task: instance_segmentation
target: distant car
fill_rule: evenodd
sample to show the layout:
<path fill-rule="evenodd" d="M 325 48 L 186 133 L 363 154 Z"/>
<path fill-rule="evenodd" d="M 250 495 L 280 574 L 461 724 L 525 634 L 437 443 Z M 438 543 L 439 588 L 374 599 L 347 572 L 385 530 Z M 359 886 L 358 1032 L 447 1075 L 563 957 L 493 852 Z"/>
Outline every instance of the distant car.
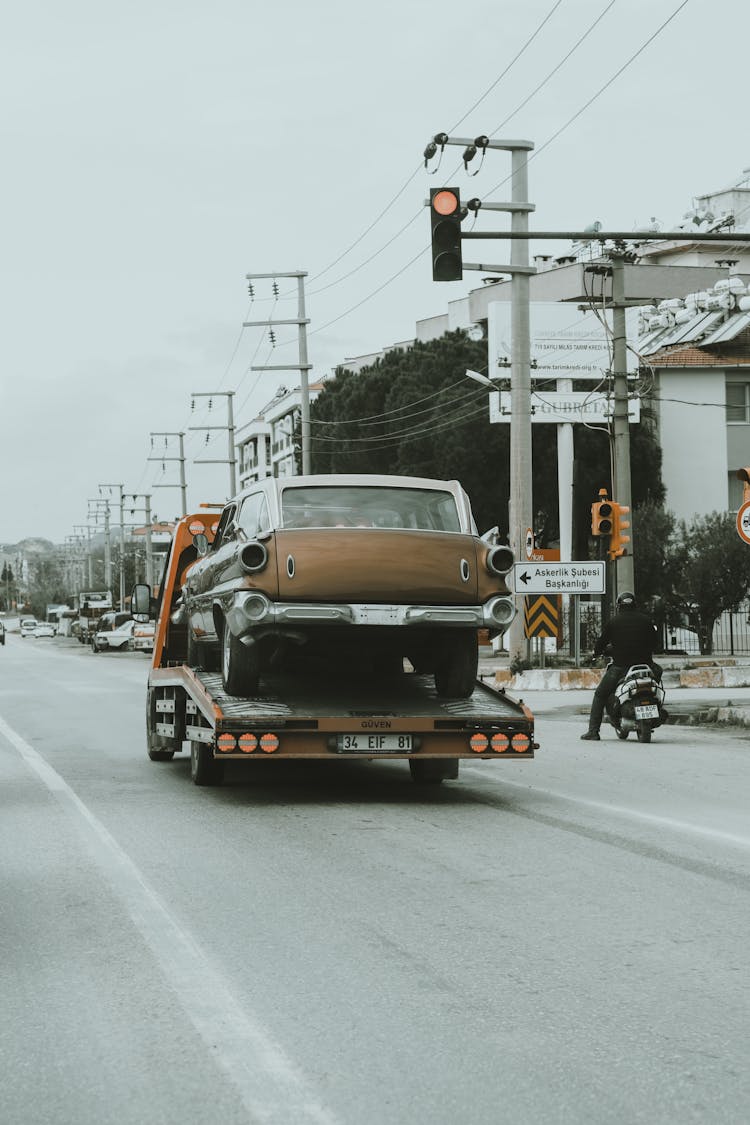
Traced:
<path fill-rule="evenodd" d="M 224 508 L 211 549 L 204 541 L 196 545 L 202 555 L 187 572 L 183 588 L 183 612 L 188 632 L 188 664 L 211 668 L 218 648 L 223 684 L 229 695 L 256 694 L 262 673 L 302 654 L 314 666 L 334 665 L 389 675 L 403 671 L 405 657 L 418 672 L 433 674 L 438 696 L 466 699 L 473 691 L 477 674 L 479 628 L 495 636 L 505 631 L 516 613 L 505 578 L 513 563 L 512 549 L 497 543 L 496 531 L 479 537 L 467 494 L 458 482 L 394 476 L 321 475 L 266 479 L 250 486 Z"/>
<path fill-rule="evenodd" d="M 33 634 L 36 638 L 46 637 L 55 637 L 55 628 L 51 623 L 41 622 L 36 625 Z"/>
<path fill-rule="evenodd" d="M 155 624 L 152 622 L 135 622 L 132 633 L 132 647 L 134 651 L 140 651 L 149 653 L 153 651 L 155 632 Z"/>
<path fill-rule="evenodd" d="M 125 651 L 130 648 L 133 630 L 135 622 L 131 618 L 114 629 L 97 632 L 92 641 L 92 648 L 94 652 L 99 653 L 108 649 L 112 650 Z"/>
<path fill-rule="evenodd" d="M 35 617 L 23 617 L 20 622 L 20 633 L 22 638 L 26 637 L 35 636 L 35 632 L 36 628 L 39 623 Z"/>

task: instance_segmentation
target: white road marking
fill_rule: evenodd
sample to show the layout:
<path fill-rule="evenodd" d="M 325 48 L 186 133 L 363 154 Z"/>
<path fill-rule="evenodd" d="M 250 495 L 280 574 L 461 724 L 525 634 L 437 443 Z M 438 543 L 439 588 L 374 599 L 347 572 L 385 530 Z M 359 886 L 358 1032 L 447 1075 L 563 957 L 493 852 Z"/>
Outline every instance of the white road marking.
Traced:
<path fill-rule="evenodd" d="M 143 937 L 190 1020 L 205 1043 L 211 1056 L 227 1073 L 252 1119 L 273 1125 L 316 1123 L 320 1125 L 336 1125 L 334 1116 L 321 1105 L 303 1077 L 273 1037 L 239 1005 L 225 979 L 186 930 L 173 917 L 155 890 L 94 814 L 46 760 L 0 717 L 0 733 L 18 752 L 29 769 L 35 773 L 76 822 L 113 889 L 126 906 L 133 923 Z"/>
<path fill-rule="evenodd" d="M 557 798 L 600 811 L 683 832 L 750 849 L 750 837 L 727 833 L 671 818 L 649 813 L 636 809 L 583 798 L 572 794 L 499 778 L 498 783 L 528 792 Z M 486 779 L 488 775 L 475 766 L 462 767 L 462 771 L 475 773 Z"/>

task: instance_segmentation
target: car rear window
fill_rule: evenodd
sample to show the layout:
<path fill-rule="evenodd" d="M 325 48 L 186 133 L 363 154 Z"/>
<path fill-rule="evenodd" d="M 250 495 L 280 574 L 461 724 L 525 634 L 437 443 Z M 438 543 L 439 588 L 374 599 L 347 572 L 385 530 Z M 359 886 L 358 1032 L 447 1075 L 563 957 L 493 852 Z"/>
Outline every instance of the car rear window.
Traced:
<path fill-rule="evenodd" d="M 370 527 L 388 529 L 403 529 L 457 532 L 461 530 L 458 511 L 453 494 L 445 490 L 342 485 L 338 486 L 286 487 L 282 494 L 282 523 L 285 528 L 312 527 Z"/>

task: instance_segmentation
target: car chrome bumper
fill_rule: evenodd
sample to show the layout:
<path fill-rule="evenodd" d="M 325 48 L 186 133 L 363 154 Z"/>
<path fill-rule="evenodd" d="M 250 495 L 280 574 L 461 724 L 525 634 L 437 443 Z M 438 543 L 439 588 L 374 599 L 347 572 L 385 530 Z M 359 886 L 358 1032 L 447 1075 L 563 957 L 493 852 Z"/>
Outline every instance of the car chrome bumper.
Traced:
<path fill-rule="evenodd" d="M 508 628 L 517 611 L 510 597 L 495 596 L 482 605 L 453 606 L 447 605 L 430 605 L 343 603 L 334 604 L 298 603 L 275 603 L 259 592 L 251 591 L 237 594 L 226 614 L 230 629 L 237 636 L 243 636 L 255 627 L 288 627 L 333 625 L 356 626 L 386 626 L 467 627 L 501 632 Z"/>

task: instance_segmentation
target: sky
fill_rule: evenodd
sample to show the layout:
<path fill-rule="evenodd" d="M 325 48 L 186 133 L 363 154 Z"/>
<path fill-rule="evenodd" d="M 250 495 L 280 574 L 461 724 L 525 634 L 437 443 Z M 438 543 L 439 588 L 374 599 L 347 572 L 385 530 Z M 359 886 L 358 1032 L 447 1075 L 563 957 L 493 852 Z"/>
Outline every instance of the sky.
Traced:
<path fill-rule="evenodd" d="M 167 520 L 179 512 L 178 465 L 176 439 L 149 435 L 185 431 L 189 506 L 226 499 L 228 466 L 195 464 L 194 458 L 226 457 L 226 433 L 199 427 L 224 425 L 226 397 L 190 399 L 195 392 L 234 391 L 235 424 L 250 422 L 281 385 L 296 386 L 295 372 L 253 372 L 252 365 L 296 362 L 296 328 L 250 328 L 242 322 L 296 317 L 296 283 L 257 281 L 251 302 L 245 274 L 305 270 L 311 378 L 325 377 L 341 362 L 413 338 L 416 320 L 438 315 L 480 283 L 476 272 L 455 283 L 437 284 L 430 279 L 428 189 L 455 183 L 465 198 L 508 199 L 509 155 L 490 151 L 476 175 L 468 175 L 454 146 L 425 170 L 422 152 L 432 135 L 530 139 L 536 146 L 528 169 L 533 229 L 579 229 L 598 219 L 608 229 L 634 229 L 656 217 L 669 229 L 698 195 L 732 183 L 750 163 L 746 137 L 747 78 L 741 55 L 730 47 L 750 35 L 750 5 L 742 0 L 514 0 L 412 0 L 363 5 L 355 0 L 128 0 L 15 0 L 4 11 L 0 51 L 0 144 L 2 148 L 0 274 L 0 545 L 36 535 L 61 543 L 87 523 L 91 500 L 111 496 L 150 493 L 154 515 Z M 562 254 L 565 243 L 536 243 L 529 252 Z M 502 243 L 482 243 L 486 260 L 502 260 Z M 144 501 L 129 501 L 138 520 Z"/>

